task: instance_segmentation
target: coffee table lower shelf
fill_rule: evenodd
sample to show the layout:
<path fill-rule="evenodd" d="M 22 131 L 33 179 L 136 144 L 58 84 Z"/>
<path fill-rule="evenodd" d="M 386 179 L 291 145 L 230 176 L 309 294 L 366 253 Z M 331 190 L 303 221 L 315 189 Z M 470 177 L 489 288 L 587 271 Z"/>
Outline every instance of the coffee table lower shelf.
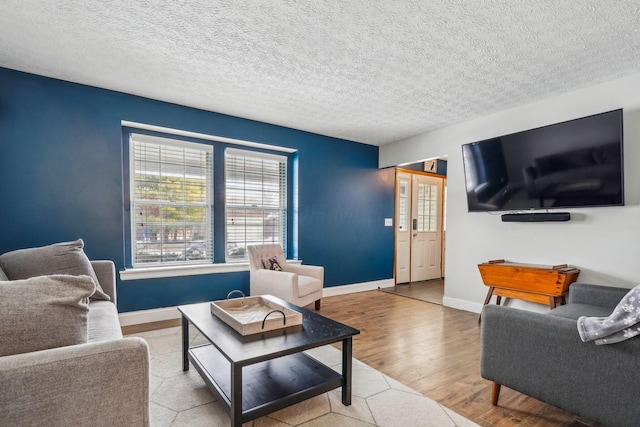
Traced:
<path fill-rule="evenodd" d="M 344 378 L 339 373 L 303 353 L 296 353 L 242 367 L 242 422 L 244 423 L 342 386 Z M 211 343 L 201 346 L 191 347 L 188 352 L 189 359 L 211 390 L 223 403 L 228 413 L 231 409 L 231 364 Z"/>

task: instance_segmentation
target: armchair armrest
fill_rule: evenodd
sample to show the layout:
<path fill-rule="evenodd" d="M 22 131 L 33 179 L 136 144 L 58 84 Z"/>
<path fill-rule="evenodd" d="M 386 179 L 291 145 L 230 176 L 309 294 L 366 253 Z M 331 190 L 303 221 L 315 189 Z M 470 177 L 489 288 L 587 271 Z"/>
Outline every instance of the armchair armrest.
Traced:
<path fill-rule="evenodd" d="M 573 304 L 589 304 L 603 307 L 607 307 L 613 310 L 623 297 L 628 293 L 630 289 L 611 287 L 581 283 L 575 283 L 570 286 L 569 290 L 568 303 Z"/>
<path fill-rule="evenodd" d="M 502 306 L 486 305 L 482 311 L 481 336 L 481 376 L 485 378 L 594 421 L 609 425 L 636 425 L 640 415 L 640 408 L 637 404 L 636 392 L 640 377 L 640 339 L 630 339 L 620 343 L 598 346 L 591 342 L 581 342 L 575 320 Z"/>
<path fill-rule="evenodd" d="M 260 269 L 252 272 L 250 277 L 251 287 L 251 293 L 256 295 L 265 294 L 271 294 L 287 301 L 292 301 L 294 297 L 298 298 L 298 278 L 296 274 L 291 272 Z"/>
<path fill-rule="evenodd" d="M 320 266 L 307 265 L 288 263 L 282 268 L 286 271 L 294 273 L 300 275 L 312 277 L 318 279 L 324 283 L 324 267 Z"/>
<path fill-rule="evenodd" d="M 74 425 L 78 426 L 113 425 L 149 426 L 149 355 L 147 342 L 139 338 L 126 338 L 115 340 L 84 344 L 0 357 L 0 425 L 48 425 L 53 426 Z"/>

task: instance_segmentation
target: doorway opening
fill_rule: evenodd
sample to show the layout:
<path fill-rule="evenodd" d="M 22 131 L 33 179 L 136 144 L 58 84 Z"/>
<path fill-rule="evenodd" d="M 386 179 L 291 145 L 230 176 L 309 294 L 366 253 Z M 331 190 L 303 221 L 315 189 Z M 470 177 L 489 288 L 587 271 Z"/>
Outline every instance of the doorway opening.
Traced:
<path fill-rule="evenodd" d="M 424 165 L 424 170 L 412 168 L 396 168 L 394 248 L 394 287 L 381 289 L 381 290 L 442 305 L 444 288 L 446 225 L 446 160 L 433 159 L 417 165 L 420 167 Z M 443 163 L 444 167 L 437 167 Z"/>

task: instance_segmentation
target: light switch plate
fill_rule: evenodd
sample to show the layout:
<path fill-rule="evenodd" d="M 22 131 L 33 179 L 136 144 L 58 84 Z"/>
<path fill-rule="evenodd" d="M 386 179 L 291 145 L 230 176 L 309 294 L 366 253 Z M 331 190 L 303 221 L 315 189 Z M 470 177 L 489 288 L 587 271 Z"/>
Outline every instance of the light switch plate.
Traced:
<path fill-rule="evenodd" d="M 393 224 L 392 218 L 385 218 L 385 219 L 384 223 L 386 227 L 391 227 Z"/>

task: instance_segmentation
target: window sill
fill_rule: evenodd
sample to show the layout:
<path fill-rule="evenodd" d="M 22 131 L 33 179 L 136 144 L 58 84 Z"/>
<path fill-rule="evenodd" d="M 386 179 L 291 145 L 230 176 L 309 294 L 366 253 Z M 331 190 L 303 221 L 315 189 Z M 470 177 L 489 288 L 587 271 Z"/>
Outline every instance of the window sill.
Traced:
<path fill-rule="evenodd" d="M 157 278 L 178 277 L 196 275 L 214 274 L 236 272 L 249 271 L 249 262 L 240 262 L 238 263 L 211 264 L 199 265 L 177 266 L 147 267 L 131 268 L 119 271 L 120 279 L 123 281 Z M 301 260 L 287 260 L 287 263 L 300 264 Z"/>
<path fill-rule="evenodd" d="M 186 276 L 247 271 L 250 269 L 247 261 L 242 263 L 209 264 L 201 265 L 175 266 L 147 267 L 131 268 L 119 271 L 120 279 L 124 281 L 129 280 Z"/>

